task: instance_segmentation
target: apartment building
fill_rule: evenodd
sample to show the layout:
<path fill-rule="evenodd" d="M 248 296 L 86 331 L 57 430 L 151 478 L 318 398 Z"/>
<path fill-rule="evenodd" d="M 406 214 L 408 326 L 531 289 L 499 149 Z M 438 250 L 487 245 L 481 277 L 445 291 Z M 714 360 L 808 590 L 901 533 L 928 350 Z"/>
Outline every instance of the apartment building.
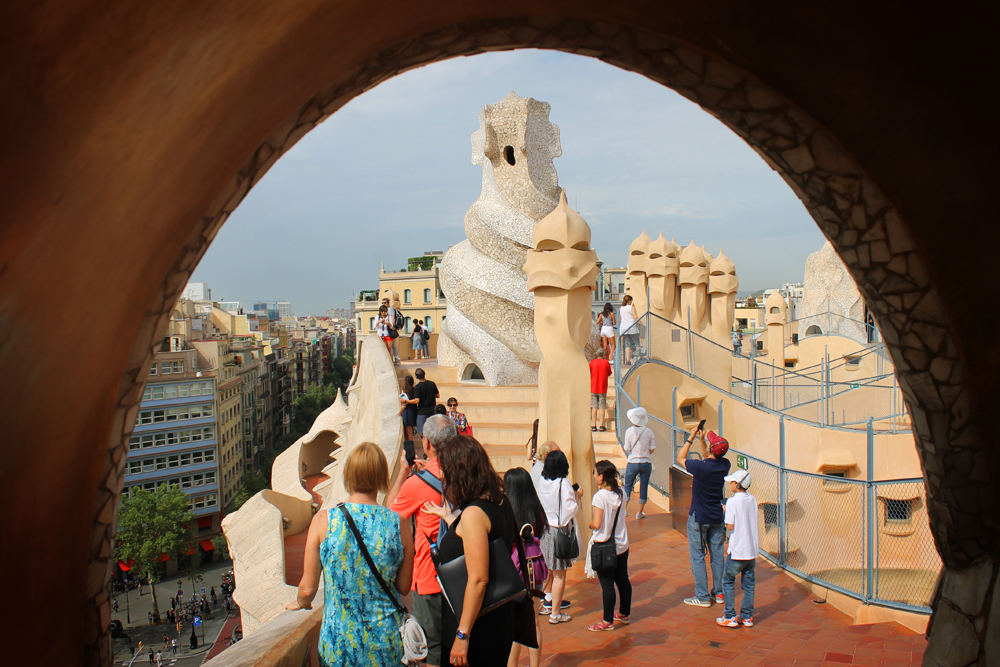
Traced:
<path fill-rule="evenodd" d="M 219 463 L 219 405 L 218 368 L 200 357 L 187 338 L 193 332 L 201 332 L 208 323 L 196 316 L 192 301 L 175 310 L 167 336 L 154 358 L 139 406 L 127 453 L 123 495 L 128 495 L 138 488 L 154 491 L 162 485 L 177 486 L 188 495 L 190 507 L 196 518 L 192 536 L 198 543 L 198 548 L 203 555 L 213 550 L 211 538 L 218 534 L 221 509 Z"/>
<path fill-rule="evenodd" d="M 221 498 L 220 505 L 224 508 L 243 484 L 245 476 L 242 441 L 243 430 L 242 419 L 242 379 L 236 367 L 235 356 L 227 337 L 218 336 L 191 341 L 192 346 L 197 350 L 199 359 L 205 364 L 217 368 L 218 418 L 218 463 Z"/>
<path fill-rule="evenodd" d="M 419 319 L 429 324 L 432 332 L 440 332 L 441 324 L 446 316 L 447 304 L 445 296 L 440 287 L 439 269 L 443 253 L 436 251 L 428 251 L 421 257 L 410 258 L 406 269 L 399 271 L 386 271 L 383 263 L 380 271 L 378 290 L 365 291 L 360 293 L 355 306 L 356 332 L 361 336 L 376 332 L 375 324 L 380 304 L 378 296 L 384 289 L 390 289 L 399 295 L 401 312 L 405 318 L 405 333 L 411 333 L 413 321 Z"/>
<path fill-rule="evenodd" d="M 323 375 L 322 342 L 318 337 L 310 340 L 293 339 L 291 350 L 294 363 L 291 369 L 293 376 L 294 387 L 296 396 L 304 394 L 313 385 L 321 384 Z"/>
<path fill-rule="evenodd" d="M 246 472 L 261 471 L 265 453 L 264 433 L 265 391 L 269 392 L 269 383 L 265 375 L 268 368 L 265 359 L 264 345 L 251 339 L 242 339 L 230 343 L 234 353 L 235 368 L 241 379 L 241 403 L 243 463 Z"/>

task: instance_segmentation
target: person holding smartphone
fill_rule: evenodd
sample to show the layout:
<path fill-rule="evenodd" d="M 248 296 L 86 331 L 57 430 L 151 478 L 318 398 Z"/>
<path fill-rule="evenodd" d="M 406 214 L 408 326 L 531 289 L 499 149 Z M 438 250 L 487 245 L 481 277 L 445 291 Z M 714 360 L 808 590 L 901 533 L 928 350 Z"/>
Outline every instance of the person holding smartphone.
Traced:
<path fill-rule="evenodd" d="M 690 561 L 695 582 L 695 596 L 684 599 L 684 603 L 692 606 L 709 607 L 714 602 L 725 603 L 722 585 L 723 576 L 725 531 L 723 505 L 724 481 L 730 470 L 730 461 L 724 457 L 730 447 L 728 441 L 710 430 L 707 434 L 707 446 L 703 420 L 686 440 L 678 455 L 677 462 L 693 476 L 690 509 L 687 526 Z M 700 437 L 702 460 L 688 459 L 688 454 L 693 443 Z M 710 557 L 713 579 L 713 588 L 709 592 L 705 556 L 706 548 Z"/>

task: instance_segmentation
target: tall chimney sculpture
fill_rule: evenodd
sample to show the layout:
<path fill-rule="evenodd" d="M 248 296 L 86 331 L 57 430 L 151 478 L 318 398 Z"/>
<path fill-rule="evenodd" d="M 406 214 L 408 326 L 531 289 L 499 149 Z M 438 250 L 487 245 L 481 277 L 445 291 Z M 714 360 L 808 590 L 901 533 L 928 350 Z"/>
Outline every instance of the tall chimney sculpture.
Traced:
<path fill-rule="evenodd" d="M 569 460 L 572 481 L 578 483 L 587 499 L 594 493 L 592 471 L 596 463 L 590 427 L 589 388 L 590 376 L 588 362 L 584 352 L 592 326 L 591 304 L 598 271 L 596 252 L 590 248 L 591 231 L 584 219 L 569 207 L 564 191 L 556 208 L 542 219 L 534 229 L 534 248 L 528 252 L 524 270 L 528 278 L 528 290 L 535 294 L 534 327 L 542 358 L 539 368 L 539 441 L 552 440 L 558 444 Z M 585 539 L 591 516 L 590 503 L 583 502 L 577 519 Z"/>

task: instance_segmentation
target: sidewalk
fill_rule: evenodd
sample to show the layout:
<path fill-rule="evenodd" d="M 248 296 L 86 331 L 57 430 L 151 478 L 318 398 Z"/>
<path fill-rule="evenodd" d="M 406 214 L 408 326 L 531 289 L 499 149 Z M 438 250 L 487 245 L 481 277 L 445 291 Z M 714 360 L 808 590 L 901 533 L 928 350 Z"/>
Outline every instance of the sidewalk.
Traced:
<path fill-rule="evenodd" d="M 602 619 L 602 596 L 599 582 L 586 579 L 581 564 L 569 570 L 566 597 L 572 601 L 570 622 L 551 626 L 546 616 L 539 616 L 544 639 L 542 665 L 616 665 L 626 667 L 644 665 L 693 667 L 697 665 L 753 667 L 843 667 L 850 664 L 872 667 L 909 667 L 921 664 L 926 645 L 925 638 L 895 623 L 851 626 L 851 619 L 829 605 L 813 603 L 814 595 L 762 559 L 757 559 L 754 627 L 733 629 L 717 626 L 714 619 L 723 614 L 722 604 L 707 609 L 683 605 L 683 599 L 694 594 L 686 537 L 672 529 L 670 516 L 652 504 L 645 506 L 648 517 L 640 522 L 628 517 L 630 545 L 629 569 L 634 591 L 630 626 L 618 624 L 613 632 L 589 632 L 587 626 Z M 528 665 L 526 649 L 519 664 Z M 737 603 L 741 594 L 737 583 Z"/>
<path fill-rule="evenodd" d="M 191 583 L 178 574 L 155 585 L 161 617 L 164 621 L 157 625 L 149 625 L 147 615 L 153 608 L 153 598 L 148 586 L 143 586 L 143 595 L 139 598 L 134 590 L 128 592 L 128 613 L 126 607 L 126 597 L 124 593 L 118 594 L 119 612 L 112 612 L 112 617 L 121 621 L 131 638 L 130 644 L 116 639 L 112 640 L 113 659 L 116 664 L 128 663 L 132 656 L 129 645 L 137 649 L 139 640 L 143 642 L 143 653 L 151 646 L 155 651 L 162 650 L 165 665 L 174 659 L 188 658 L 208 652 L 220 631 L 229 619 L 221 605 L 222 593 L 221 587 L 222 575 L 232 567 L 231 561 L 225 560 L 206 567 L 204 583 L 198 585 L 197 591 L 189 591 Z M 204 619 L 204 628 L 199 627 L 197 631 L 199 646 L 196 650 L 190 650 L 191 623 L 186 623 L 179 637 L 174 625 L 165 622 L 165 612 L 169 609 L 171 596 L 176 593 L 178 577 L 182 582 L 181 588 L 186 601 L 203 587 L 209 592 L 214 585 L 219 598 L 219 604 L 212 608 L 210 618 Z M 177 639 L 178 647 L 177 654 L 173 655 L 168 648 L 164 650 L 163 635 Z M 148 658 L 137 658 L 134 665 L 148 665 Z M 133 622 L 127 623 L 127 612 Z M 205 643 L 201 642 L 204 633 Z"/>

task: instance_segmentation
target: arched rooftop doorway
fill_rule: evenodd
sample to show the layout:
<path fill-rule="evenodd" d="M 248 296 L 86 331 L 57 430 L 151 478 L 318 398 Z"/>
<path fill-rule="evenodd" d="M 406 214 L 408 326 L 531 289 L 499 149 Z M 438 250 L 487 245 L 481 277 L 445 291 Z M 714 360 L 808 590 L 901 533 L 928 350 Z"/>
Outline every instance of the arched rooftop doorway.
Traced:
<path fill-rule="evenodd" d="M 9 105 L 0 115 L 18 133 L 4 154 L 2 190 L 9 214 L 0 239 L 0 352 L 7 431 L 0 500 L 7 510 L 8 572 L 45 574 L 18 578 L 6 587 L 11 600 L 52 600 L 27 623 L 13 617 L 5 624 L 12 663 L 63 661 L 82 649 L 87 664 L 108 664 L 106 615 L 110 546 L 124 459 L 123 445 L 156 342 L 188 277 L 228 214 L 286 149 L 353 97 L 401 71 L 446 58 L 500 48 L 551 48 L 596 57 L 671 87 L 712 113 L 755 148 L 795 191 L 852 271 L 885 336 L 908 400 L 928 483 L 931 523 L 947 570 L 928 655 L 954 665 L 986 660 L 987 638 L 1000 636 L 988 610 L 997 603 L 997 451 L 987 448 L 977 423 L 998 400 L 991 378 L 1000 360 L 990 356 L 995 330 L 975 318 L 964 285 L 994 283 L 997 270 L 973 261 L 955 276 L 956 238 L 936 239 L 949 215 L 971 226 L 976 254 L 995 244 L 997 232 L 967 222 L 992 213 L 991 202 L 973 186 L 990 170 L 967 136 L 980 120 L 972 88 L 961 87 L 963 75 L 975 82 L 976 63 L 963 63 L 961 44 L 935 49 L 935 70 L 963 70 L 945 102 L 933 98 L 910 72 L 926 62 L 924 30 L 907 30 L 907 18 L 870 11 L 863 22 L 823 8 L 748 10 L 734 2 L 701 6 L 546 2 L 470 8 L 450 1 L 417 8 L 396 2 L 356 5 L 315 1 L 250 9 L 237 2 L 216 3 L 210 8 L 150 3 L 127 14 L 93 15 L 82 3 L 31 7 L 6 22 L 3 52 L 15 77 L 3 83 Z M 81 312 L 104 312 L 99 322 L 71 323 L 55 338 L 33 326 L 54 303 L 79 303 Z M 63 401 L 52 401 L 51 388 L 58 377 L 74 391 Z M 121 287 L 112 300 L 97 298 L 108 281 Z M 88 350 L 86 357 L 63 343 L 69 338 Z M 945 193 L 966 192 L 960 202 Z"/>

